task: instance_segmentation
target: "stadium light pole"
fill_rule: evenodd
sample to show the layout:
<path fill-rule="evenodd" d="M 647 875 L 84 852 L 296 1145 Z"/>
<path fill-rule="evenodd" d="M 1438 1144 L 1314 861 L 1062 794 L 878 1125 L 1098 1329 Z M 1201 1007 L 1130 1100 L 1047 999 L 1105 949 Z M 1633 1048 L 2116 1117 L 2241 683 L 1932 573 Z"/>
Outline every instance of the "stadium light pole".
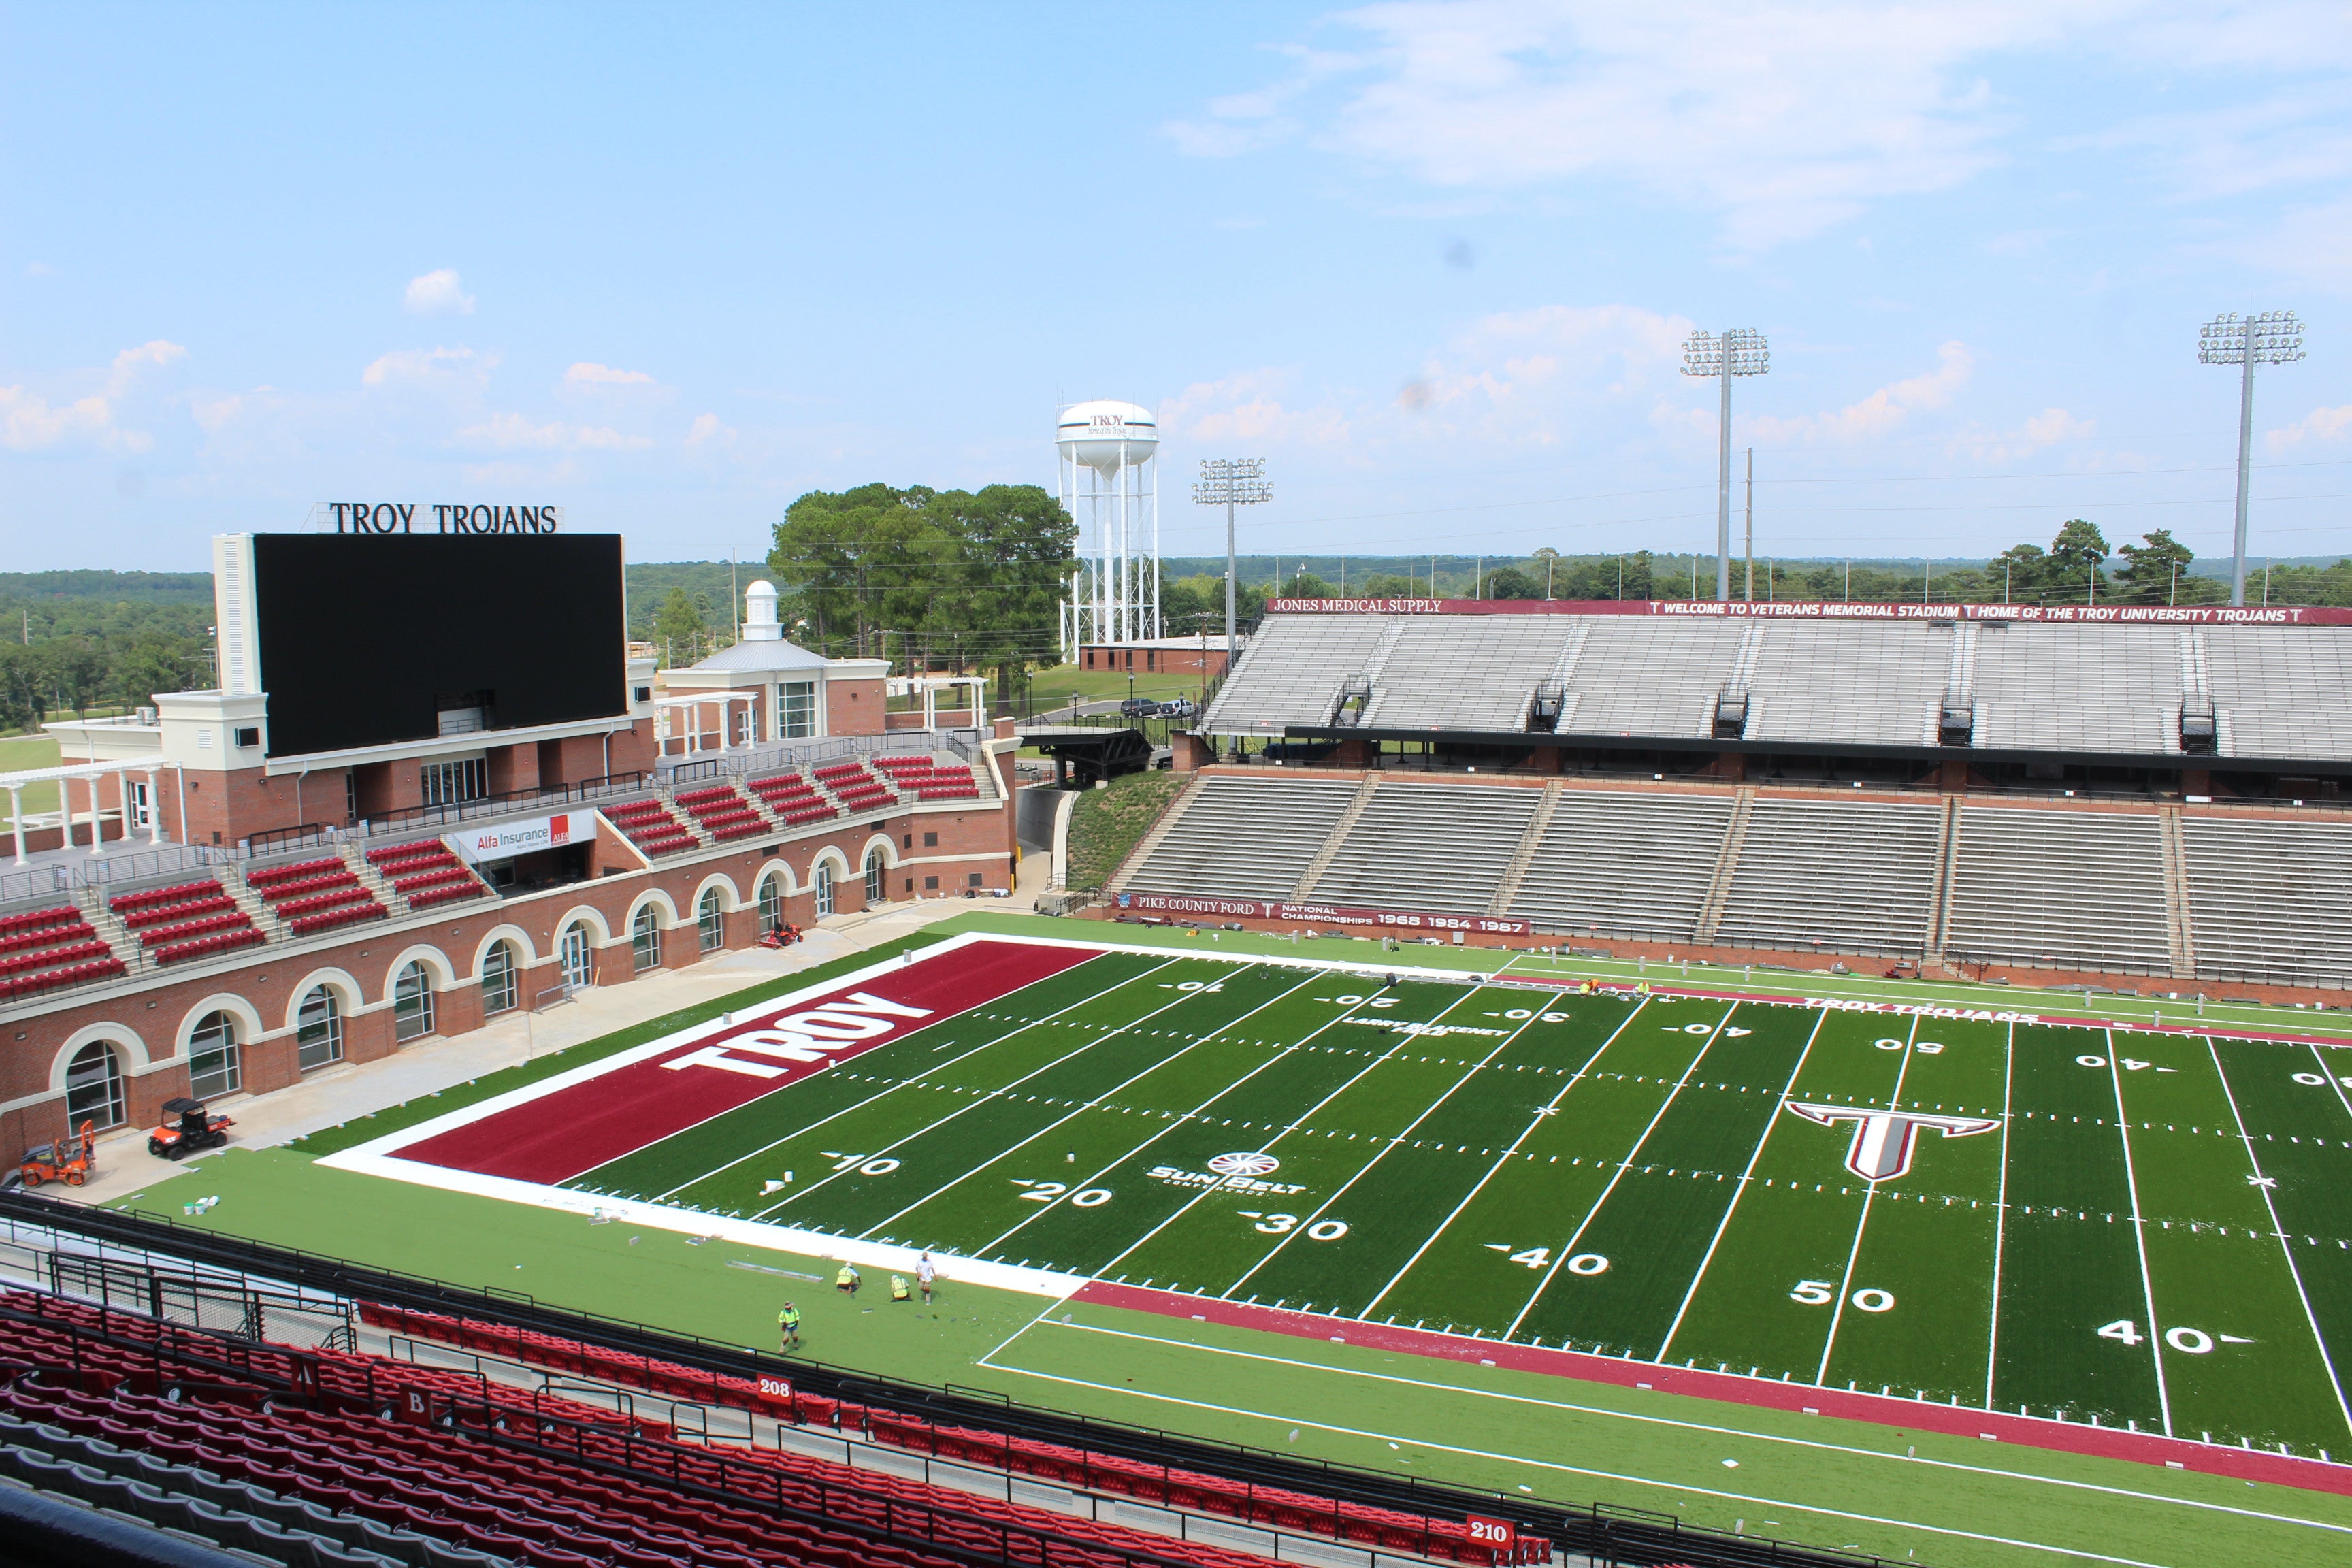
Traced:
<path fill-rule="evenodd" d="M 1194 490 L 1195 504 L 1223 505 L 1227 512 L 1227 568 L 1225 586 L 1225 623 L 1228 662 L 1225 670 L 1229 677 L 1237 660 L 1236 612 L 1235 508 L 1271 500 L 1270 487 L 1265 478 L 1265 461 L 1262 458 L 1202 459 Z"/>
<path fill-rule="evenodd" d="M 2303 347 L 2304 327 L 2293 311 L 2272 311 L 2241 317 L 2233 312 L 2219 316 L 2200 330 L 2199 362 L 2205 364 L 2235 364 L 2242 366 L 2241 412 L 2231 605 L 2241 608 L 2244 605 L 2254 375 L 2256 363 L 2285 364 L 2305 358 Z"/>
<path fill-rule="evenodd" d="M 1714 377 L 1720 381 L 1717 601 L 1729 599 L 1730 430 L 1732 378 L 1769 373 L 1769 345 L 1763 332 L 1751 329 L 1730 329 L 1718 335 L 1696 329 L 1685 342 L 1682 373 L 1692 377 Z"/>

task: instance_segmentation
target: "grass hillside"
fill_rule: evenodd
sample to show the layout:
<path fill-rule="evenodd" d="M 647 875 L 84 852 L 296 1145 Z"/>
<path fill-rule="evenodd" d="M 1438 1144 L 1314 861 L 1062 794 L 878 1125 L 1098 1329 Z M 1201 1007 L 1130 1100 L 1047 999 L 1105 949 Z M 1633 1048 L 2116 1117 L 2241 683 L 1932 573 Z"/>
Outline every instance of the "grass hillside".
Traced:
<path fill-rule="evenodd" d="M 1073 810 L 1069 831 L 1067 886 L 1078 889 L 1098 889 L 1176 797 L 1190 775 L 1154 771 L 1129 774 L 1113 781 L 1108 787 L 1083 792 Z"/>

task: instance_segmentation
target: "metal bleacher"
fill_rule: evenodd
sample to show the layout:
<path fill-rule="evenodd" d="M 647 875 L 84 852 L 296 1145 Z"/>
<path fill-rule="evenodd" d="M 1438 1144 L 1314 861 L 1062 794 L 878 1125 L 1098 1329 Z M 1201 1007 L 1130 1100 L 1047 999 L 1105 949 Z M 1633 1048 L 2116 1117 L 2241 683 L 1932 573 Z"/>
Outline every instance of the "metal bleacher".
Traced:
<path fill-rule="evenodd" d="M 1390 617 L 1328 617 L 1269 615 L 1251 639 L 1243 659 L 1204 714 L 1202 728 L 1213 733 L 1278 732 L 1287 725 L 1318 725 L 1330 722 L 1343 682 L 1363 672 L 1391 625 Z"/>
<path fill-rule="evenodd" d="M 1388 782 L 1381 784 L 1345 836 L 1312 889 L 1312 899 L 1337 904 L 1455 913 L 1482 910 L 1493 895 L 1543 798 L 1539 788 L 1433 784 Z"/>
<path fill-rule="evenodd" d="M 1537 616 L 1487 617 L 1436 616 L 1404 621 L 1373 685 L 1373 699 L 1359 722 L 1367 727 L 1401 727 L 1496 731 L 1522 730 L 1535 687 L 1550 674 L 1573 627 L 1570 617 Z"/>
<path fill-rule="evenodd" d="M 1937 744 L 1939 705 L 1946 693 L 1956 629 L 1933 623 L 1906 623 L 1891 629 L 1864 625 L 1769 626 L 1763 627 L 1748 683 L 1757 695 L 1744 738 L 1804 743 L 1867 743 L 1897 738 L 1906 745 Z"/>
<path fill-rule="evenodd" d="M 1717 867 L 1736 802 L 1727 795 L 1656 795 L 1564 789 L 1507 914 L 1575 934 L 1691 942 Z"/>
<path fill-rule="evenodd" d="M 1570 706 L 1559 727 L 1562 731 L 1600 734 L 1653 734 L 1691 737 L 1709 734 L 1715 700 L 1734 670 L 1746 626 L 1727 623 L 1597 616 L 1566 682 Z"/>
<path fill-rule="evenodd" d="M 1286 899 L 1360 789 L 1358 783 L 1213 775 L 1128 881 L 1136 890 L 1255 899 Z"/>
<path fill-rule="evenodd" d="M 1961 959 L 2164 973 L 2171 968 L 2161 821 L 2156 814 L 1972 805 L 1961 807 L 1945 950 Z"/>
<path fill-rule="evenodd" d="M 1737 867 L 1714 940 L 1727 945 L 1896 954 L 1922 952 L 1928 942 L 1944 810 L 1939 803 L 1816 802 L 1760 797 L 1752 804 Z"/>
<path fill-rule="evenodd" d="M 2189 916 L 2199 979 L 2352 986 L 2352 826 L 2267 819 L 2183 816 L 2181 825 Z"/>

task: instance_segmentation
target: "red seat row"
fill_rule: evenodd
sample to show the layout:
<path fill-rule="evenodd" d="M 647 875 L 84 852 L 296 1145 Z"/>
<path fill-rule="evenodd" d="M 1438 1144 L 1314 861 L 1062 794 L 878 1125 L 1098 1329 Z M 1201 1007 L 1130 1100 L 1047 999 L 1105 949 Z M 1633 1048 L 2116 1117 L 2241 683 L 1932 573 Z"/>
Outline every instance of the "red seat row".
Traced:
<path fill-rule="evenodd" d="M 222 890 L 219 880 L 215 878 L 116 895 L 110 899 L 109 907 L 118 914 L 188 901 L 197 899 L 220 895 Z"/>
<path fill-rule="evenodd" d="M 121 917 L 126 926 L 134 931 L 155 927 L 238 908 L 235 899 L 219 891 L 215 896 L 193 899 L 184 902 L 152 907 L 136 910 Z"/>
<path fill-rule="evenodd" d="M 691 810 L 701 805 L 735 797 L 732 785 L 721 784 L 677 793 L 675 796 L 677 802 Z"/>
<path fill-rule="evenodd" d="M 364 895 L 364 903 L 350 903 L 328 910 L 290 919 L 288 922 L 289 929 L 294 935 L 304 936 L 349 924 L 388 918 L 390 912 L 371 895 Z"/>
<path fill-rule="evenodd" d="M 353 879 L 346 885 L 328 891 L 291 899 L 285 903 L 273 905 L 274 912 L 287 919 L 355 903 L 375 903 L 374 895 Z"/>
<path fill-rule="evenodd" d="M 604 815 L 631 842 L 648 854 L 664 854 L 695 847 L 697 841 L 657 800 L 644 799 L 604 810 Z"/>
<path fill-rule="evenodd" d="M 369 863 L 388 876 L 395 874 L 394 868 L 403 872 L 411 871 L 438 861 L 456 858 L 444 841 L 436 837 L 374 848 L 366 852 L 365 858 Z M 412 866 L 407 863 L 413 860 L 418 864 Z"/>
<path fill-rule="evenodd" d="M 82 920 L 81 911 L 75 906 L 69 904 L 16 913 L 0 918 L 0 936 L 33 931 L 50 925 L 78 922 Z"/>
<path fill-rule="evenodd" d="M 258 889 L 272 888 L 288 881 L 295 880 L 321 872 L 345 870 L 345 864 L 340 857 L 326 857 L 247 871 L 245 878 L 247 884 Z"/>
<path fill-rule="evenodd" d="M 265 900 L 274 908 L 282 907 L 279 900 L 299 898 L 306 894 L 360 885 L 358 876 L 347 867 L 339 866 L 336 869 L 310 874 L 298 879 L 281 879 L 258 889 Z"/>
<path fill-rule="evenodd" d="M 88 938 L 95 934 L 92 927 L 77 914 L 71 923 L 54 923 L 0 935 L 0 953 L 50 947 Z"/>
<path fill-rule="evenodd" d="M 230 910 L 170 924 L 149 927 L 138 931 L 142 944 L 153 947 L 203 935 L 236 929 L 252 929 L 251 919 L 231 902 Z"/>
<path fill-rule="evenodd" d="M 410 893 L 455 882 L 471 882 L 474 874 L 464 866 L 454 861 L 448 864 L 437 866 L 420 873 L 391 879 L 391 887 L 404 896 Z"/>
<path fill-rule="evenodd" d="M 452 901 L 481 896 L 489 890 L 471 879 L 404 896 L 411 909 L 417 910 Z"/>
<path fill-rule="evenodd" d="M 86 940 L 68 946 L 16 954 L 0 959 L 0 975 L 21 973 L 111 954 L 111 949 L 102 940 Z"/>
<path fill-rule="evenodd" d="M 176 942 L 153 950 L 150 955 L 157 964 L 166 964 L 260 943 L 266 941 L 265 933 L 248 923 L 242 928 Z"/>
<path fill-rule="evenodd" d="M 65 968 L 0 978 L 0 997 L 16 997 L 125 973 L 127 967 L 121 959 L 110 955 L 72 964 Z"/>

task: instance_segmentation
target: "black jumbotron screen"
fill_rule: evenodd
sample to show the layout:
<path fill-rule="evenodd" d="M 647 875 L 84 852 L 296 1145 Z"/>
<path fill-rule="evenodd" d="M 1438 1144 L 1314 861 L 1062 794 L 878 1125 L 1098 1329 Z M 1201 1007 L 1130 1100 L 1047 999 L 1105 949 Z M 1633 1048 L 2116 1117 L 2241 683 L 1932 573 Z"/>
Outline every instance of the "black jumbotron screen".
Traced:
<path fill-rule="evenodd" d="M 268 752 L 287 756 L 432 739 L 439 733 L 439 709 L 462 705 L 467 694 L 487 693 L 486 724 L 493 731 L 615 716 L 626 712 L 623 544 L 618 535 L 430 535 L 260 534 L 253 542 L 261 687 L 268 697 Z"/>

